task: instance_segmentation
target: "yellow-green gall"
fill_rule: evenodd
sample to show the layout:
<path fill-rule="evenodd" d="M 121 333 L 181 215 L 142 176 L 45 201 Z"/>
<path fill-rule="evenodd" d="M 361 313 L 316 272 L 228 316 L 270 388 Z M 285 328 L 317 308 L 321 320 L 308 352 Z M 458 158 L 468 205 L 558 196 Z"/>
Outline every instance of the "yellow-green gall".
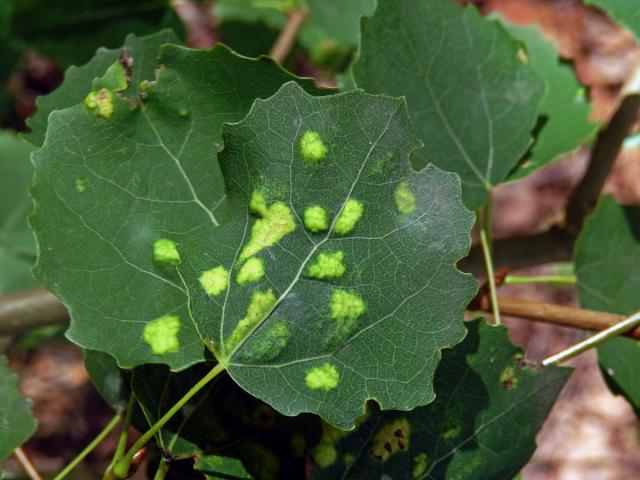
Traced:
<path fill-rule="evenodd" d="M 260 191 L 254 190 L 251 195 L 249 204 L 249 208 L 250 212 L 256 215 L 263 217 L 267 215 L 267 204 L 266 200 L 264 196 Z"/>
<path fill-rule="evenodd" d="M 253 363 L 259 361 L 265 361 L 272 360 L 279 356 L 288 343 L 291 335 L 290 331 L 287 325 L 284 321 L 275 321 L 256 337 L 252 338 L 240 354 L 241 361 L 248 363 Z"/>
<path fill-rule="evenodd" d="M 115 110 L 114 101 L 114 95 L 110 90 L 103 88 L 97 91 L 93 91 L 88 94 L 84 101 L 85 106 L 93 113 L 105 119 L 111 118 Z"/>
<path fill-rule="evenodd" d="M 332 365 L 328 363 L 313 368 L 308 371 L 305 378 L 306 385 L 313 390 L 320 390 L 329 391 L 335 389 L 339 385 L 340 375 L 337 369 Z"/>
<path fill-rule="evenodd" d="M 351 233 L 362 216 L 364 208 L 362 202 L 355 199 L 349 198 L 346 202 L 335 223 L 334 228 L 335 232 L 340 235 L 345 235 Z"/>
<path fill-rule="evenodd" d="M 153 245 L 153 257 L 155 262 L 163 266 L 176 266 L 181 262 L 180 256 L 175 243 L 171 240 L 167 239 L 157 239 Z"/>
<path fill-rule="evenodd" d="M 462 432 L 462 425 L 459 419 L 452 416 L 446 417 L 442 427 L 443 432 L 442 437 L 445 440 L 449 441 L 454 439 L 458 437 Z"/>
<path fill-rule="evenodd" d="M 270 290 L 266 292 L 254 291 L 246 314 L 244 318 L 240 320 L 225 343 L 225 347 L 227 351 L 231 350 L 241 342 L 242 342 L 249 333 L 270 311 L 272 307 L 276 302 L 276 298 L 273 292 Z"/>
<path fill-rule="evenodd" d="M 236 279 L 238 284 L 242 285 L 248 282 L 254 282 L 260 280 L 264 275 L 264 267 L 263 260 L 257 257 L 250 257 L 243 265 L 239 271 Z"/>
<path fill-rule="evenodd" d="M 506 390 L 510 390 L 516 388 L 518 384 L 518 380 L 517 375 L 515 370 L 513 366 L 508 366 L 501 375 L 499 380 L 502 388 Z"/>
<path fill-rule="evenodd" d="M 318 205 L 314 205 L 306 209 L 304 213 L 304 224 L 307 229 L 312 233 L 316 233 L 328 230 L 329 224 L 327 213 L 325 209 Z"/>
<path fill-rule="evenodd" d="M 281 202 L 277 202 L 272 205 L 264 212 L 263 217 L 255 222 L 252 228 L 250 239 L 243 249 L 240 255 L 240 260 L 245 260 L 250 257 L 255 255 L 263 249 L 274 245 L 285 236 L 295 230 L 295 221 L 290 208 Z"/>
<path fill-rule="evenodd" d="M 384 462 L 394 454 L 408 451 L 409 443 L 410 426 L 408 421 L 404 418 L 400 418 L 388 423 L 381 428 L 373 437 L 372 442 L 371 456 L 376 459 Z"/>
<path fill-rule="evenodd" d="M 414 478 L 418 478 L 422 476 L 426 472 L 428 465 L 428 455 L 423 452 L 415 456 L 413 460 L 413 469 L 412 473 Z"/>
<path fill-rule="evenodd" d="M 199 278 L 199 281 L 205 292 L 210 296 L 216 296 L 226 290 L 228 286 L 229 272 L 222 266 L 218 266 L 209 270 L 202 272 Z"/>
<path fill-rule="evenodd" d="M 77 178 L 74 183 L 75 190 L 80 193 L 81 193 L 85 192 L 88 186 L 88 180 L 81 178 Z"/>
<path fill-rule="evenodd" d="M 332 292 L 331 303 L 331 315 L 333 319 L 357 319 L 366 312 L 366 306 L 360 295 L 345 290 L 337 289 Z"/>
<path fill-rule="evenodd" d="M 334 252 L 320 253 L 313 264 L 309 268 L 308 274 L 310 278 L 323 279 L 340 278 L 346 270 L 343 263 L 344 257 L 344 252 L 340 251 L 332 251 Z"/>
<path fill-rule="evenodd" d="M 312 162 L 320 162 L 326 155 L 328 150 L 319 133 L 312 131 L 306 131 L 300 139 L 300 151 L 305 161 Z"/>
<path fill-rule="evenodd" d="M 147 323 L 144 329 L 144 333 L 143 337 L 145 342 L 150 345 L 153 353 L 157 355 L 163 355 L 169 353 L 174 353 L 178 351 L 180 346 L 178 338 L 178 334 L 181 326 L 180 318 L 175 315 L 165 315 Z"/>
<path fill-rule="evenodd" d="M 397 187 L 394 193 L 394 198 L 397 209 L 401 214 L 408 214 L 412 213 L 415 209 L 416 205 L 416 201 L 415 197 L 411 191 L 409 187 L 409 183 L 406 181 L 402 181 Z"/>

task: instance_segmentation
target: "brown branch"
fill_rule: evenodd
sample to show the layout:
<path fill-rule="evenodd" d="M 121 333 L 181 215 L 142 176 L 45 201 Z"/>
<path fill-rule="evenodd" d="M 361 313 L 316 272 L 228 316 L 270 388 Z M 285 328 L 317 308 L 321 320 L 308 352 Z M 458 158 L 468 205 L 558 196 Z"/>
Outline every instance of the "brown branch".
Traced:
<path fill-rule="evenodd" d="M 285 60 L 295 43 L 297 36 L 299 30 L 307 18 L 307 11 L 303 9 L 290 11 L 288 15 L 288 20 L 286 24 L 273 45 L 269 55 L 276 62 L 281 63 Z"/>
<path fill-rule="evenodd" d="M 68 320 L 68 312 L 59 300 L 50 292 L 41 288 L 35 288 L 0 296 L 0 335 L 7 335 L 20 333 L 32 329 L 53 324 L 65 324 Z"/>
<path fill-rule="evenodd" d="M 640 111 L 640 64 L 638 64 L 622 91 L 618 107 L 604 129 L 600 130 L 586 171 L 580 182 L 573 191 L 568 203 L 566 213 L 566 226 L 569 231 L 576 233 L 580 231 L 585 218 L 591 211 L 597 202 L 606 180 L 622 147 L 624 140 L 631 132 Z"/>
<path fill-rule="evenodd" d="M 23 470 L 31 480 L 43 480 L 30 459 L 26 453 L 22 448 L 18 448 L 14 450 L 14 455 L 15 455 Z"/>
<path fill-rule="evenodd" d="M 548 263 L 567 261 L 571 260 L 575 236 L 560 227 L 554 227 L 547 231 L 529 236 L 507 238 L 493 241 L 493 262 L 496 269 L 507 267 L 513 270 Z M 459 266 L 461 270 L 477 275 L 482 274 L 484 270 L 482 251 L 479 245 L 474 245 L 468 256 L 460 261 Z"/>
<path fill-rule="evenodd" d="M 535 302 L 508 297 L 498 296 L 498 302 L 500 310 L 503 315 L 518 317 L 530 320 L 570 327 L 591 330 L 604 330 L 624 320 L 626 316 L 578 308 Z M 487 295 L 483 294 L 476 298 L 469 309 L 491 313 L 491 304 Z M 625 335 L 640 340 L 640 327 L 638 327 Z"/>

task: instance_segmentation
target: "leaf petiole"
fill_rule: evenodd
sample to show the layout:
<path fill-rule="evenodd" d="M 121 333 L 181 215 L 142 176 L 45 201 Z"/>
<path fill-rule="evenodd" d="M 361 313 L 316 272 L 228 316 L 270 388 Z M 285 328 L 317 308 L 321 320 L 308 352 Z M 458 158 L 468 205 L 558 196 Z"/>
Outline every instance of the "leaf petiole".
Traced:
<path fill-rule="evenodd" d="M 122 419 L 122 413 L 117 413 L 104 428 L 85 448 L 81 453 L 77 456 L 59 473 L 55 476 L 53 480 L 61 480 L 64 478 L 98 445 L 115 429 Z"/>
<path fill-rule="evenodd" d="M 120 479 L 127 478 L 130 466 L 137 451 L 146 445 L 153 437 L 186 403 L 219 374 L 226 369 L 226 364 L 222 363 L 218 363 L 212 370 L 199 381 L 154 424 L 141 436 L 135 442 L 123 457 L 115 464 L 111 470 L 115 478 Z"/>
<path fill-rule="evenodd" d="M 557 284 L 576 285 L 576 275 L 547 275 L 529 276 L 507 275 L 504 280 L 504 284 L 535 284 L 542 283 Z"/>
<path fill-rule="evenodd" d="M 487 205 L 478 211 L 478 223 L 481 246 L 484 258 L 488 284 L 493 316 L 496 325 L 501 324 L 499 305 L 497 295 L 495 278 L 492 254 L 492 208 L 493 200 L 489 191 L 489 197 Z"/>

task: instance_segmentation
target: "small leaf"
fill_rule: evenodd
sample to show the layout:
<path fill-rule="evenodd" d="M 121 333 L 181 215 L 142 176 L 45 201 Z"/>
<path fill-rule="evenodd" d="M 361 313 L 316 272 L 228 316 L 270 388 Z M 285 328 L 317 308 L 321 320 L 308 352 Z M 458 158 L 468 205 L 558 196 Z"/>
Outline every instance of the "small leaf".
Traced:
<path fill-rule="evenodd" d="M 7 456 L 15 449 L 19 447 L 31 437 L 36 429 L 37 423 L 31 412 L 30 402 L 24 399 L 21 395 L 18 388 L 17 377 L 9 370 L 6 356 L 0 355 L 0 427 L 0 464 L 4 461 Z"/>
<path fill-rule="evenodd" d="M 538 79 L 530 66 L 523 63 L 516 43 L 498 22 L 485 19 L 472 7 L 463 8 L 451 0 L 379 0 L 377 10 L 373 17 L 363 20 L 361 50 L 353 71 L 357 85 L 372 93 L 405 96 L 416 129 L 425 146 L 414 155 L 414 163 L 419 167 L 431 162 L 441 168 L 461 174 L 465 205 L 473 210 L 486 202 L 488 189 L 504 180 L 527 150 L 531 142 L 530 132 L 534 126 L 538 104 L 544 92 L 544 84 Z"/>
<path fill-rule="evenodd" d="M 0 205 L 0 294 L 6 293 L 33 286 L 34 282 L 31 271 L 36 255 L 36 248 L 33 236 L 27 225 L 27 216 L 33 206 L 28 194 L 28 189 L 33 170 L 29 157 L 33 149 L 30 145 L 8 132 L 0 130 L 0 190 L 2 197 Z"/>
<path fill-rule="evenodd" d="M 131 88 L 126 91 L 125 95 L 131 98 L 136 98 L 140 81 L 153 79 L 157 65 L 156 56 L 161 45 L 169 43 L 178 43 L 178 38 L 169 29 L 144 37 L 138 37 L 129 34 L 121 48 L 110 50 L 102 48 L 98 50 L 95 56 L 86 64 L 78 67 L 72 66 L 67 69 L 63 83 L 58 88 L 48 95 L 38 97 L 36 101 L 37 109 L 36 113 L 26 121 L 32 132 L 23 135 L 29 142 L 37 146 L 42 146 L 45 137 L 48 115 L 55 110 L 62 110 L 82 102 L 92 89 L 92 82 L 106 72 L 108 68 L 118 61 L 122 51 L 126 52 L 126 58 L 133 58 L 133 64 L 130 71 Z"/>
<path fill-rule="evenodd" d="M 594 6 L 603 10 L 609 14 L 613 19 L 621 24 L 631 31 L 640 42 L 640 11 L 636 0 L 585 0 L 586 4 Z"/>
<path fill-rule="evenodd" d="M 54 59 L 58 64 L 64 67 L 74 64 L 82 64 L 88 61 L 99 47 L 113 48 L 118 46 L 127 34 L 148 35 L 166 27 L 179 31 L 183 30 L 183 26 L 176 14 L 172 9 L 169 0 L 146 0 L 142 2 L 132 2 L 128 0 L 84 0 L 80 3 L 76 0 L 59 0 L 52 2 L 45 0 L 9 0 L 13 8 L 13 16 L 11 24 L 11 35 L 22 42 L 26 46 Z"/>
<path fill-rule="evenodd" d="M 224 188 L 216 156 L 222 146 L 221 129 L 223 122 L 239 120 L 247 113 L 255 97 L 271 95 L 285 82 L 294 78 L 268 59 L 251 60 L 238 56 L 220 45 L 209 52 L 165 44 L 160 53 L 161 66 L 157 80 L 128 87 L 140 90 L 140 99 L 126 92 L 109 92 L 106 98 L 114 111 L 108 119 L 81 104 L 51 113 L 44 147 L 33 155 L 36 169 L 32 193 L 36 204 L 32 225 L 41 247 L 36 273 L 41 282 L 60 297 L 71 311 L 72 323 L 67 336 L 83 347 L 110 353 L 123 368 L 150 362 L 164 362 L 179 370 L 204 359 L 204 345 L 188 313 L 186 292 L 179 276 L 166 274 L 171 262 L 161 255 L 154 257 L 153 244 L 163 239 L 186 240 L 193 235 L 211 238 L 211 231 L 225 215 Z M 144 339 L 146 324 L 173 314 L 184 320 L 179 328 L 164 330 L 175 335 L 164 355 L 154 353 Z M 133 64 L 146 65 L 146 57 L 156 58 L 144 48 L 132 53 Z M 316 90 L 311 81 L 301 81 L 308 89 Z"/>
<path fill-rule="evenodd" d="M 640 207 L 620 206 L 610 196 L 604 196 L 600 201 L 594 212 L 588 219 L 576 243 L 574 253 L 575 270 L 578 282 L 578 293 L 581 305 L 587 308 L 625 315 L 631 315 L 640 309 Z M 610 385 L 615 392 L 624 394 L 640 416 L 640 342 L 625 338 L 615 338 L 598 347 L 598 360 Z"/>
<path fill-rule="evenodd" d="M 435 383 L 436 399 L 432 404 L 407 412 L 390 411 L 382 412 L 375 408 L 361 419 L 358 428 L 353 432 L 341 431 L 327 425 L 322 439 L 311 451 L 316 465 L 314 480 L 342 478 L 380 478 L 383 473 L 390 479 L 452 479 L 479 480 L 512 478 L 526 463 L 535 449 L 535 436 L 570 374 L 571 369 L 550 367 L 538 370 L 527 365 L 521 350 L 509 343 L 506 326 L 498 327 L 477 320 L 467 324 L 468 333 L 463 343 L 443 353 L 443 359 L 437 370 Z"/>
<path fill-rule="evenodd" d="M 586 97 L 585 89 L 580 85 L 571 66 L 560 63 L 557 48 L 552 42 L 545 40 L 535 26 L 520 26 L 500 20 L 512 36 L 523 43 L 526 49 L 527 62 L 539 77 L 545 82 L 546 92 L 538 107 L 538 121 L 542 127 L 537 131 L 535 142 L 528 154 L 509 176 L 509 180 L 516 180 L 524 177 L 553 161 L 561 155 L 569 153 L 592 139 L 597 129 L 597 125 L 589 121 L 591 106 Z"/>
<path fill-rule="evenodd" d="M 255 478 L 247 472 L 240 461 L 240 460 L 234 458 L 215 455 L 207 455 L 199 458 L 195 464 L 195 469 L 207 475 L 207 479 L 226 479 L 230 478 L 237 479 L 245 479 L 250 480 Z"/>

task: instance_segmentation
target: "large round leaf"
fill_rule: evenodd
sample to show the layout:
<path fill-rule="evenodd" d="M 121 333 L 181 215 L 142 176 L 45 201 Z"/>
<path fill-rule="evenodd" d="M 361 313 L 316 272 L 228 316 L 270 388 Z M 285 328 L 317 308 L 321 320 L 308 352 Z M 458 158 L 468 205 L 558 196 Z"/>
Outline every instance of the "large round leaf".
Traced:
<path fill-rule="evenodd" d="M 486 202 L 488 189 L 504 180 L 531 144 L 530 132 L 536 120 L 538 103 L 544 91 L 544 85 L 518 55 L 519 46 L 498 22 L 485 19 L 472 7 L 463 8 L 451 0 L 379 0 L 377 10 L 373 17 L 363 20 L 361 48 L 359 58 L 353 69 L 356 84 L 370 92 L 406 96 L 413 122 L 426 147 L 415 154 L 416 165 L 433 163 L 441 168 L 459 173 L 462 179 L 465 204 L 474 209 Z"/>

